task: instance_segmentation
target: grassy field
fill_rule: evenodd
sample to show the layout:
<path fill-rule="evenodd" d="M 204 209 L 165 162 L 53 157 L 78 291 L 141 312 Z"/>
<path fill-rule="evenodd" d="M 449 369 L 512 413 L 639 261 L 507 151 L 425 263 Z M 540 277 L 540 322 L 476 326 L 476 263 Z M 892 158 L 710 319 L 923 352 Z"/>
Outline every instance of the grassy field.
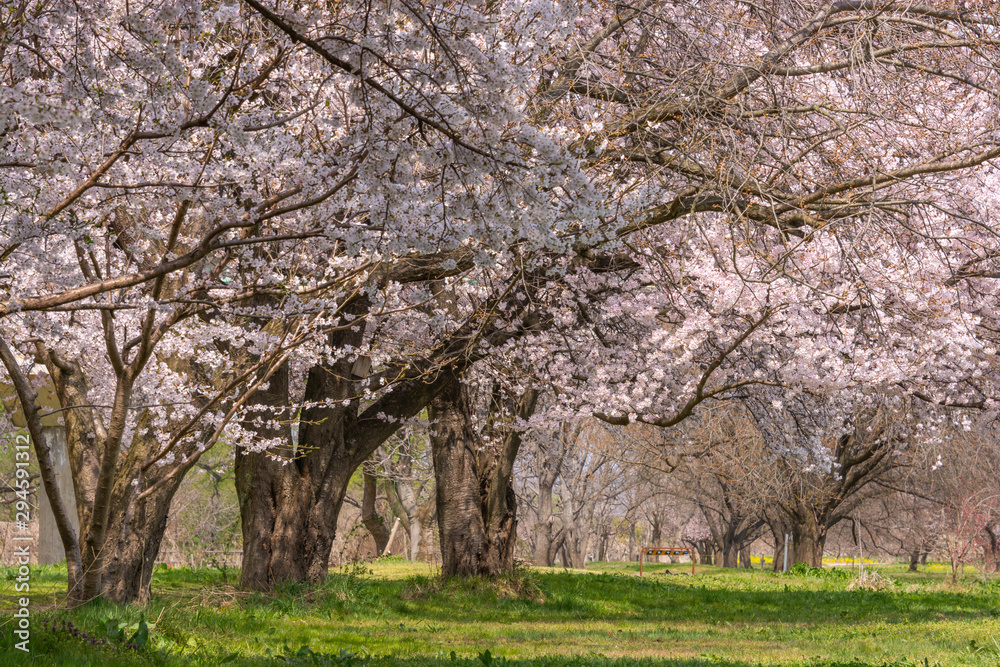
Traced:
<path fill-rule="evenodd" d="M 532 568 L 499 583 L 441 581 L 431 566 L 392 560 L 338 570 L 319 588 L 289 586 L 269 596 L 239 592 L 232 584 L 238 571 L 158 569 L 154 581 L 154 600 L 144 608 L 96 604 L 68 613 L 60 607 L 65 571 L 52 566 L 32 571 L 31 657 L 14 650 L 10 611 L 0 617 L 0 664 L 83 665 L 393 665 L 404 667 L 431 665 L 501 665 L 569 667 L 578 665 L 690 667 L 716 665 L 930 666 L 1000 664 L 1000 582 L 985 581 L 971 570 L 956 588 L 949 585 L 945 565 L 929 565 L 909 574 L 903 566 L 880 566 L 877 571 L 890 581 L 885 591 L 849 590 L 853 578 L 849 566 L 783 575 L 760 571 L 725 571 L 701 565 L 692 577 L 687 566 L 656 567 L 640 580 L 633 563 L 594 564 L 586 571 Z M 142 620 L 149 628 L 148 640 L 141 650 L 92 645 L 73 631 L 93 637 L 133 636 Z M 0 608 L 12 610 L 15 603 L 13 572 L 0 570 Z"/>

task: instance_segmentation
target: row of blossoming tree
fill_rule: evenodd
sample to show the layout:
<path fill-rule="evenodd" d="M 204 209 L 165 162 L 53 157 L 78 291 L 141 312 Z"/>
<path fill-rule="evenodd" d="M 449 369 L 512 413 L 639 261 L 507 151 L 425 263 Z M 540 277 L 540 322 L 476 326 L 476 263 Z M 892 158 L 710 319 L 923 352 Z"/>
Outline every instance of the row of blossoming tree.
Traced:
<path fill-rule="evenodd" d="M 526 428 L 592 414 L 612 424 L 678 425 L 707 404 L 750 393 L 773 411 L 777 430 L 805 405 L 815 423 L 840 423 L 845 442 L 866 427 L 850 420 L 887 393 L 933 404 L 994 411 L 1000 249 L 993 201 L 1000 133 L 997 106 L 1000 13 L 991 2 L 646 0 L 624 3 L 547 0 L 316 2 L 170 0 L 162 3 L 20 0 L 0 8 L 0 357 L 22 404 L 66 554 L 70 601 L 144 599 L 173 495 L 185 475 L 220 438 L 233 445 L 243 536 L 242 586 L 265 590 L 279 580 L 318 581 L 325 576 L 339 512 L 353 472 L 411 420 L 429 417 L 444 572 L 492 575 L 511 567 L 517 514 L 511 474 Z M 78 532 L 59 496 L 34 394 L 43 380 L 56 386 L 74 481 Z M 818 448 L 819 437 L 796 440 L 795 448 Z"/>

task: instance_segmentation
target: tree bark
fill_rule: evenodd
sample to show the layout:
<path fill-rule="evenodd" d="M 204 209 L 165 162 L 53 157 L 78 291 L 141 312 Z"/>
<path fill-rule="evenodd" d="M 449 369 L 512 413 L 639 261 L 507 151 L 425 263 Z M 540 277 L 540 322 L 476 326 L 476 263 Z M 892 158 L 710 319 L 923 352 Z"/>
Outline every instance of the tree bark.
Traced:
<path fill-rule="evenodd" d="M 564 487 L 565 494 L 562 500 L 563 504 L 562 518 L 563 526 L 563 540 L 561 550 L 563 567 L 585 569 L 585 556 L 587 544 L 587 536 L 582 528 L 575 500 L 569 490 Z"/>
<path fill-rule="evenodd" d="M 397 503 L 393 506 L 404 515 L 403 519 L 409 538 L 409 559 L 413 562 L 420 560 L 426 555 L 424 535 L 424 527 L 431 522 L 434 512 L 434 506 L 433 501 L 420 505 L 418 497 L 420 487 L 414 490 L 413 481 L 409 480 L 413 470 L 410 454 L 404 453 L 400 456 L 399 465 L 394 473 L 403 476 L 394 480 L 392 486 Z"/>
<path fill-rule="evenodd" d="M 774 543 L 772 566 L 773 572 L 781 572 L 784 564 L 785 542 L 785 536 L 788 532 L 787 526 L 779 515 L 778 512 L 765 511 L 766 522 L 771 532 Z M 790 557 L 790 565 L 794 564 Z"/>
<path fill-rule="evenodd" d="M 183 478 L 179 476 L 162 486 L 148 497 L 130 504 L 130 500 L 154 483 L 156 478 L 137 487 L 128 486 L 129 493 L 119 495 L 119 501 L 112 504 L 115 509 L 108 531 L 107 548 L 110 556 L 106 560 L 103 581 L 103 596 L 112 602 L 123 603 L 137 602 L 143 605 L 150 600 L 153 568 L 166 530 L 169 511 L 172 500 Z"/>
<path fill-rule="evenodd" d="M 244 551 L 240 585 L 247 589 L 267 591 L 281 581 L 318 583 L 325 578 L 339 514 L 353 472 L 367 456 L 357 457 L 345 441 L 344 425 L 347 415 L 345 408 L 312 407 L 304 411 L 298 444 L 292 443 L 288 417 L 281 409 L 288 406 L 288 370 L 286 364 L 273 375 L 266 389 L 258 390 L 252 402 L 264 407 L 262 422 L 278 426 L 246 424 L 263 438 L 281 440 L 284 444 L 263 452 L 237 449 L 235 460 L 236 485 L 240 504 Z M 338 394 L 348 399 L 349 363 L 342 361 L 332 371 L 316 367 L 310 372 L 306 388 L 306 401 Z"/>
<path fill-rule="evenodd" d="M 731 542 L 727 542 L 722 549 L 722 566 L 726 568 L 738 568 L 738 552 L 737 545 Z"/>
<path fill-rule="evenodd" d="M 652 518 L 650 519 L 651 529 L 650 546 L 663 546 L 660 544 L 662 537 L 662 529 L 659 515 L 654 513 Z"/>
<path fill-rule="evenodd" d="M 472 408 L 467 389 L 457 378 L 431 402 L 430 417 L 432 424 L 431 439 L 436 482 L 436 494 L 443 565 L 442 572 L 445 576 L 496 576 L 510 569 L 513 562 L 513 528 L 517 525 L 513 507 L 503 506 L 504 516 L 497 518 L 506 531 L 488 535 L 486 509 L 483 503 L 478 456 L 481 444 L 472 424 Z"/>
<path fill-rule="evenodd" d="M 535 545 L 533 561 L 536 566 L 551 567 L 553 563 L 552 554 L 553 530 L 552 495 L 552 485 L 546 489 L 540 481 L 537 516 L 538 522 L 536 526 Z"/>
<path fill-rule="evenodd" d="M 353 471 L 399 429 L 403 422 L 419 413 L 462 372 L 484 356 L 477 343 L 484 341 L 495 347 L 537 326 L 541 319 L 533 313 L 524 314 L 531 301 L 512 294 L 499 304 L 509 317 L 525 314 L 519 328 L 482 330 L 482 322 L 470 319 L 423 359 L 410 359 L 405 365 L 385 370 L 393 385 L 362 410 L 359 398 L 367 387 L 376 388 L 382 385 L 352 375 L 354 360 L 339 359 L 329 365 L 319 364 L 309 371 L 303 399 L 311 405 L 297 418 L 300 427 L 295 444 L 283 426 L 280 437 L 290 443 L 281 447 L 288 465 L 276 462 L 270 454 L 238 450 L 235 469 L 243 532 L 244 558 L 241 583 L 246 589 L 269 590 L 277 580 L 318 581 L 326 576 L 337 520 Z M 344 304 L 344 313 L 355 318 L 349 327 L 341 327 L 329 334 L 328 349 L 341 351 L 362 346 L 369 304 L 366 297 L 360 296 Z M 409 283 L 441 280 L 448 274 L 434 255 L 419 261 L 400 261 L 381 274 L 381 279 Z M 288 406 L 287 369 L 283 369 L 284 381 L 272 381 L 257 401 L 263 405 Z M 531 295 L 545 282 L 542 272 L 517 278 Z M 283 391 L 275 395 L 272 388 L 283 383 Z M 505 494 L 496 493 L 497 501 L 501 504 Z"/>
<path fill-rule="evenodd" d="M 795 563 L 802 562 L 811 567 L 821 568 L 826 536 L 826 527 L 807 517 L 805 521 L 792 526 L 792 552 L 794 559 L 790 558 L 790 566 Z"/>
<path fill-rule="evenodd" d="M 442 573 L 446 576 L 495 576 L 512 571 L 516 536 L 516 499 L 512 480 L 513 464 L 521 443 L 521 434 L 512 429 L 500 437 L 492 428 L 493 441 L 485 446 L 472 424 L 472 406 L 468 389 L 456 375 L 430 403 L 430 417 L 433 424 L 430 435 L 435 473 L 438 522 L 442 555 Z M 517 407 L 517 414 L 531 416 L 538 393 L 529 389 Z M 495 398 L 493 408 L 499 407 Z"/>
<path fill-rule="evenodd" d="M 558 476 L 561 463 L 561 457 L 551 457 L 540 450 L 541 468 L 538 483 L 539 490 L 535 541 L 534 562 L 536 566 L 552 567 L 554 561 L 553 542 L 553 487 Z"/>
<path fill-rule="evenodd" d="M 705 565 L 710 565 L 717 564 L 714 559 L 714 555 L 716 552 L 716 547 L 713 540 L 709 537 L 704 539 L 696 540 L 693 543 L 699 557 L 699 563 Z"/>
<path fill-rule="evenodd" d="M 361 520 L 363 524 L 372 536 L 376 546 L 376 556 L 381 555 L 385 552 L 390 536 L 389 531 L 382 519 L 375 511 L 375 504 L 377 489 L 375 476 L 365 472 L 363 476 L 363 494 Z"/>
<path fill-rule="evenodd" d="M 598 549 L 597 560 L 604 563 L 607 559 L 607 550 L 610 537 L 607 531 L 602 530 L 598 535 Z"/>

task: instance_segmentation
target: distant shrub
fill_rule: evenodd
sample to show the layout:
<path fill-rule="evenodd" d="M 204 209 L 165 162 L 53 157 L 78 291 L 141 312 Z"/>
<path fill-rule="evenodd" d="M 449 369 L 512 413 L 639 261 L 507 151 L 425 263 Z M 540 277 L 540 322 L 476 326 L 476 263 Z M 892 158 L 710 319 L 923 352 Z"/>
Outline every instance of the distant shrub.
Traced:
<path fill-rule="evenodd" d="M 847 590 L 879 591 L 890 590 L 896 586 L 893 581 L 875 571 L 868 570 L 863 572 L 858 576 L 847 586 Z"/>
<path fill-rule="evenodd" d="M 383 563 L 400 563 L 407 562 L 405 557 L 401 554 L 391 555 L 388 554 L 377 557 L 374 562 Z"/>
<path fill-rule="evenodd" d="M 471 595 L 491 595 L 498 599 L 516 599 L 534 602 L 543 602 L 545 597 L 535 575 L 527 569 L 515 568 L 514 572 L 492 578 L 482 577 L 459 578 L 455 577 L 417 577 L 410 582 L 401 594 L 404 599 L 424 599 L 441 594 L 452 595 L 463 593 Z"/>
<path fill-rule="evenodd" d="M 788 570 L 790 575 L 832 579 L 850 579 L 853 575 L 851 571 L 841 568 L 824 568 L 812 567 L 803 562 L 798 562 Z"/>

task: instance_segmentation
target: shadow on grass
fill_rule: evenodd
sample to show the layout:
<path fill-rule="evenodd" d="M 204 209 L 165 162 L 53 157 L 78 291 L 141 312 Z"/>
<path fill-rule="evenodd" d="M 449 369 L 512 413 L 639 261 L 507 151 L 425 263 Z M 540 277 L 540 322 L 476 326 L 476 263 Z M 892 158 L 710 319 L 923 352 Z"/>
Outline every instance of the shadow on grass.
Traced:
<path fill-rule="evenodd" d="M 703 582 L 696 577 L 682 584 L 668 580 L 603 574 L 587 575 L 553 573 L 539 576 L 540 587 L 545 595 L 544 601 L 509 599 L 484 600 L 481 592 L 464 593 L 459 585 L 447 594 L 408 599 L 406 587 L 399 588 L 402 599 L 390 605 L 396 613 L 418 615 L 432 620 L 470 622 L 483 618 L 488 608 L 491 621 L 559 621 L 580 619 L 614 621 L 737 623 L 855 624 L 876 618 L 896 624 L 942 619 L 965 620 L 1000 616 L 1000 598 L 995 589 L 984 587 L 973 592 L 923 589 L 911 592 L 895 591 L 874 592 L 844 590 L 845 581 L 820 590 L 801 590 L 801 580 L 785 585 L 781 577 L 762 577 L 764 586 L 772 586 L 770 590 L 735 590 L 722 588 L 715 577 Z"/>
<path fill-rule="evenodd" d="M 977 586 L 964 590 L 916 587 L 878 592 L 845 590 L 847 581 L 812 581 L 764 574 L 737 580 L 720 573 L 681 579 L 652 576 L 640 578 L 624 574 L 584 574 L 557 572 L 529 572 L 514 588 L 504 583 L 494 586 L 477 581 L 447 580 L 423 576 L 395 580 L 333 572 L 321 586 L 290 584 L 267 594 L 240 593 L 212 570 L 157 569 L 153 584 L 154 604 L 185 606 L 187 597 L 196 604 L 211 590 L 230 591 L 248 621 L 308 613 L 335 618 L 355 617 L 406 618 L 419 617 L 431 623 L 491 623 L 588 621 L 729 624 L 747 623 L 852 624 L 878 619 L 893 623 L 912 623 L 931 620 L 969 620 L 1000 617 L 1000 585 Z M 49 566 L 32 570 L 32 592 L 42 591 L 46 600 L 61 600 L 65 590 L 65 568 Z M 0 570 L 0 607 L 15 601 L 12 570 Z M 226 610 L 202 606 L 202 618 Z M 238 581 L 239 571 L 227 573 L 229 582 Z"/>

